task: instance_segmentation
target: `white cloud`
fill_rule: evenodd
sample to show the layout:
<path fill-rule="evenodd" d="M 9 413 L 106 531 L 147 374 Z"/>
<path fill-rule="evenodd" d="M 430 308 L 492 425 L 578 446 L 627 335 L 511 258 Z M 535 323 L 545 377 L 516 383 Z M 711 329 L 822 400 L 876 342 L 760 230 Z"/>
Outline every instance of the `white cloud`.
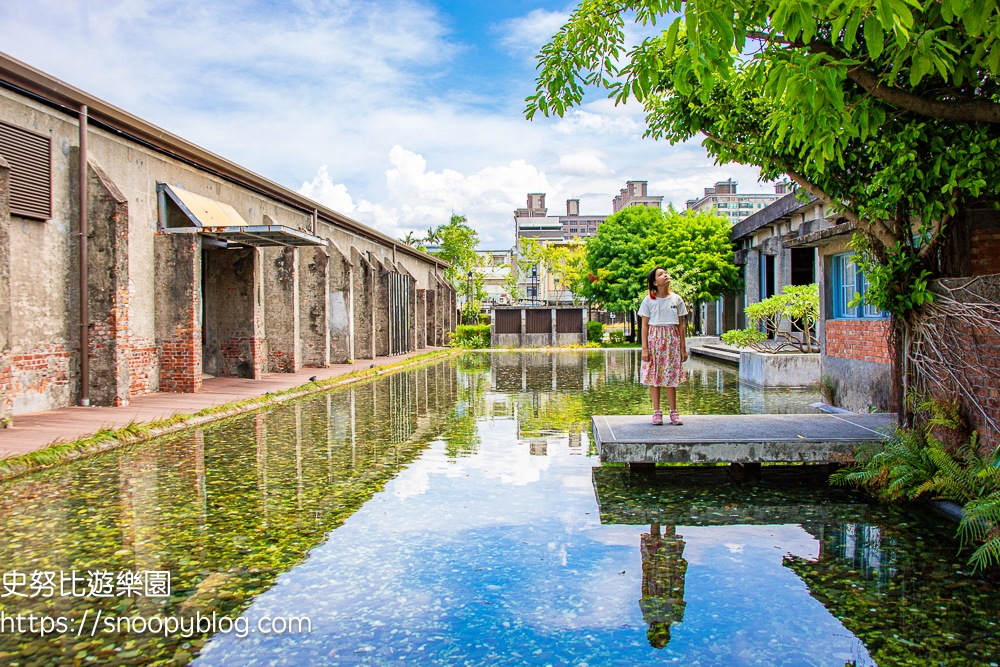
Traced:
<path fill-rule="evenodd" d="M 530 12 L 526 15 L 505 21 L 500 27 L 502 44 L 514 51 L 529 55 L 532 59 L 541 47 L 550 40 L 569 19 L 569 12 L 563 11 L 552 11 L 539 8 Z"/>
<path fill-rule="evenodd" d="M 632 118 L 627 116 L 621 116 L 615 117 L 576 109 L 571 111 L 563 118 L 558 121 L 554 127 L 555 131 L 564 134 L 594 133 L 609 134 L 630 134 L 641 133 L 643 129 L 641 124 L 637 122 Z"/>
<path fill-rule="evenodd" d="M 544 174 L 522 160 L 517 160 L 505 165 L 486 167 L 468 176 L 450 168 L 437 172 L 427 169 L 427 162 L 422 155 L 396 145 L 388 153 L 390 168 L 385 173 L 385 188 L 382 192 L 384 199 L 377 203 L 362 199 L 355 205 L 344 184 L 334 184 L 325 165 L 320 168 L 312 181 L 303 184 L 299 191 L 306 196 L 323 198 L 317 200 L 338 210 L 353 213 L 354 217 L 390 235 L 402 236 L 408 231 L 420 232 L 445 221 L 454 213 L 484 215 L 512 218 L 512 211 L 521 204 L 526 192 L 548 189 L 549 185 Z M 502 239 L 502 233 L 479 224 L 480 240 L 486 245 L 494 245 Z"/>
<path fill-rule="evenodd" d="M 586 152 L 581 152 L 573 154 L 560 156 L 558 166 L 563 173 L 577 175 L 586 176 L 591 175 L 602 176 L 611 174 L 612 170 L 596 155 Z"/>
<path fill-rule="evenodd" d="M 313 180 L 302 184 L 299 189 L 300 193 L 340 213 L 349 214 L 353 213 L 357 208 L 343 183 L 334 184 L 328 170 L 328 166 L 324 164 L 319 169 Z"/>

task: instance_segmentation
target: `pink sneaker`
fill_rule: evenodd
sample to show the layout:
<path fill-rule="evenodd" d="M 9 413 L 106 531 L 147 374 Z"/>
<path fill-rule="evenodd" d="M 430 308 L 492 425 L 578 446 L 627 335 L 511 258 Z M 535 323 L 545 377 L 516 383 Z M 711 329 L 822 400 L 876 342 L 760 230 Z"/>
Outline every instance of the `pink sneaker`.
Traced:
<path fill-rule="evenodd" d="M 671 411 L 669 417 L 671 425 L 678 426 L 683 425 L 683 422 L 681 420 L 677 411 Z"/>
<path fill-rule="evenodd" d="M 663 425 L 663 416 L 661 410 L 654 410 L 652 418 L 652 425 Z"/>

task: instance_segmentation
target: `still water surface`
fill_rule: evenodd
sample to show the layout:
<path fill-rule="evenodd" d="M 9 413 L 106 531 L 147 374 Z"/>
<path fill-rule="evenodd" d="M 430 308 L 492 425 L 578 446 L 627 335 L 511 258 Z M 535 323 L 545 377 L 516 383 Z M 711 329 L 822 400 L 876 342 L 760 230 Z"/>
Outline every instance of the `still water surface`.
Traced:
<path fill-rule="evenodd" d="M 405 665 L 981 665 L 996 663 L 999 652 L 997 580 L 969 572 L 948 527 L 931 518 L 871 505 L 854 492 L 829 488 L 821 474 L 802 468 L 768 468 L 755 486 L 732 483 L 723 468 L 662 468 L 653 479 L 632 477 L 621 467 L 600 468 L 588 436 L 590 415 L 649 412 L 648 397 L 638 382 L 635 350 L 546 353 L 476 353 L 31 475 L 3 485 L 0 515 L 2 571 L 170 571 L 170 597 L 1 597 L 0 612 L 66 617 L 71 631 L 48 636 L 4 631 L 0 638 L 0 664 Z M 742 392 L 731 368 L 694 361 L 678 399 L 683 413 L 806 412 L 817 397 L 809 392 Z M 250 634 L 209 632 L 187 637 L 77 630 L 80 618 L 98 613 L 126 617 L 222 615 L 244 619 Z M 312 631 L 263 635 L 258 621 L 307 616 Z"/>

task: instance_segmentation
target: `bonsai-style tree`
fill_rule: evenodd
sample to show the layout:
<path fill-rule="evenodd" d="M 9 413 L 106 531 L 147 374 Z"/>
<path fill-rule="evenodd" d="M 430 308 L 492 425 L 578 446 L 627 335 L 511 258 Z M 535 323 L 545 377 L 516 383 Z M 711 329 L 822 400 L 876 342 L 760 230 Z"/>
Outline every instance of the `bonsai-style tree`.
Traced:
<path fill-rule="evenodd" d="M 788 348 L 807 353 L 819 351 L 819 343 L 815 331 L 815 324 L 819 317 L 819 293 L 818 284 L 801 286 L 787 286 L 778 294 L 756 303 L 747 305 L 744 312 L 750 327 L 728 331 L 722 335 L 722 341 L 740 348 L 748 347 L 760 352 L 776 353 Z M 780 329 L 781 324 L 786 321 L 802 330 L 798 332 Z M 767 343 L 769 332 L 774 335 L 774 344 Z"/>

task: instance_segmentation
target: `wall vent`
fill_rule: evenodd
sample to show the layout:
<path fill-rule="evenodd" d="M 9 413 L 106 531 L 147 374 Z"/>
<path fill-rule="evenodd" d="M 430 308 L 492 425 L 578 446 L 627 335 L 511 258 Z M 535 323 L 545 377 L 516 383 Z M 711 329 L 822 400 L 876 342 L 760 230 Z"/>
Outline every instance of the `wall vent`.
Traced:
<path fill-rule="evenodd" d="M 11 215 L 46 220 L 52 218 L 51 171 L 51 140 L 48 136 L 5 123 L 0 121 L 0 154 L 10 165 L 10 195 L 9 199 Z"/>

